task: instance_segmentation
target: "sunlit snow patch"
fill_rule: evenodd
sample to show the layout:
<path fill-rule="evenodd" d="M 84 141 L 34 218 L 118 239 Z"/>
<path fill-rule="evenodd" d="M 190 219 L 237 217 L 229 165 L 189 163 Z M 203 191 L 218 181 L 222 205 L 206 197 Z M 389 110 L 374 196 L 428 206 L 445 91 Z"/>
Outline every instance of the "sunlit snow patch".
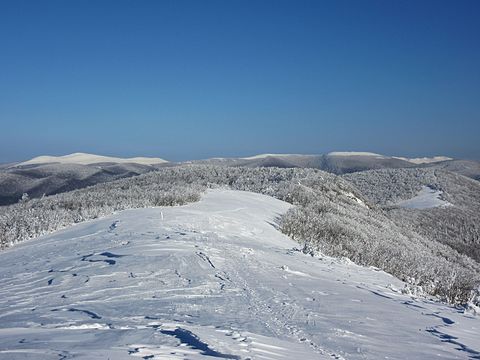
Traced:
<path fill-rule="evenodd" d="M 400 201 L 396 203 L 396 205 L 404 208 L 417 209 L 425 209 L 437 207 L 444 207 L 452 205 L 452 204 L 444 200 L 440 197 L 443 193 L 442 191 L 433 189 L 427 186 L 423 186 L 423 187 L 417 195 L 409 199 Z"/>

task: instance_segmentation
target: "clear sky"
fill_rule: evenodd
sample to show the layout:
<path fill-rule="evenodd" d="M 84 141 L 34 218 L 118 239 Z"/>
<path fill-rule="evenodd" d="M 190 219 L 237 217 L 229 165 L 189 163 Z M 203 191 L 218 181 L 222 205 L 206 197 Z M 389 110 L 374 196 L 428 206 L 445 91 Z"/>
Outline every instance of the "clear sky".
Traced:
<path fill-rule="evenodd" d="M 369 151 L 402 156 L 444 155 L 480 159 L 480 1 L 365 0 L 291 1 L 273 0 L 115 1 L 47 1 L 0 0 L 0 162 L 20 160 L 43 154 L 60 155 L 75 152 L 85 152 L 122 156 L 157 156 L 172 160 L 196 159 L 218 156 L 242 156 L 260 153 L 322 153 L 337 150 Z"/>

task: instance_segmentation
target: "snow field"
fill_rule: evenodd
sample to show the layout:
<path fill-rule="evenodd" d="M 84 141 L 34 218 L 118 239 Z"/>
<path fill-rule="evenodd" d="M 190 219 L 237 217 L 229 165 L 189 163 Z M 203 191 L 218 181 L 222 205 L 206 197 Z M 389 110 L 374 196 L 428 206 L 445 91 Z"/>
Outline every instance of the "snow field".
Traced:
<path fill-rule="evenodd" d="M 377 269 L 360 267 L 350 262 L 324 257 L 315 258 L 296 251 L 297 244 L 276 230 L 276 219 L 292 205 L 263 195 L 232 190 L 210 190 L 199 203 L 176 207 L 127 210 L 102 219 L 80 224 L 47 236 L 23 243 L 0 253 L 0 359 L 136 359 L 198 359 L 202 358 L 253 359 L 463 359 L 480 358 L 479 319 L 457 309 L 425 299 L 413 299 L 401 293 L 403 282 Z"/>

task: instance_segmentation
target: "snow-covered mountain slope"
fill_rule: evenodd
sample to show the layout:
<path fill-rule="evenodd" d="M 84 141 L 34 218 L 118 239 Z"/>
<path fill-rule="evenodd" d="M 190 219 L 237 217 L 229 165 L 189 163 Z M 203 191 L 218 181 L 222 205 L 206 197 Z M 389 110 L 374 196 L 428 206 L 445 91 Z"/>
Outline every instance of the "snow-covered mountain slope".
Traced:
<path fill-rule="evenodd" d="M 393 157 L 395 158 L 407 161 L 416 164 L 429 164 L 453 160 L 453 158 L 444 156 L 436 156 L 432 157 L 427 157 L 413 158 L 397 157 Z"/>
<path fill-rule="evenodd" d="M 372 153 L 362 152 L 334 152 L 324 155 L 279 154 L 261 154 L 245 158 L 219 159 L 212 159 L 193 161 L 190 163 L 208 164 L 212 165 L 233 166 L 257 167 L 302 168 L 314 168 L 319 169 L 336 174 L 341 174 L 366 170 L 384 168 L 400 168 L 416 166 L 408 161 Z"/>
<path fill-rule="evenodd" d="M 138 157 L 130 158 L 123 158 L 103 156 L 84 153 L 74 153 L 69 155 L 59 156 L 39 156 L 24 162 L 16 164 L 15 166 L 21 166 L 37 164 L 55 163 L 89 165 L 99 163 L 130 163 L 146 165 L 150 165 L 159 164 L 167 162 L 166 160 L 159 158 Z"/>
<path fill-rule="evenodd" d="M 203 358 L 250 359 L 480 359 L 480 319 L 451 307 L 428 300 L 415 300 L 400 293 L 403 283 L 383 272 L 357 266 L 347 261 L 313 257 L 294 250 L 297 244 L 276 230 L 274 221 L 291 205 L 263 195 L 229 190 L 208 191 L 200 202 L 181 207 L 128 210 L 103 219 L 80 224 L 47 236 L 26 242 L 0 253 L 0 359 L 196 359 Z"/>
<path fill-rule="evenodd" d="M 24 162 L 17 163 L 7 167 L 0 168 L 0 205 L 16 204 L 25 192 L 32 198 L 69 191 L 122 178 L 134 176 L 157 170 L 162 167 L 173 165 L 169 162 L 159 158 L 153 158 L 137 157 L 128 159 L 95 155 L 83 153 L 77 153 L 63 156 L 40 156 Z"/>
<path fill-rule="evenodd" d="M 433 189 L 427 186 L 423 186 L 421 190 L 413 197 L 409 199 L 399 201 L 395 204 L 401 207 L 413 209 L 425 209 L 439 207 L 443 207 L 452 205 L 452 204 L 442 199 L 441 197 L 443 193 L 442 191 Z"/>
<path fill-rule="evenodd" d="M 0 169 L 0 206 L 17 202 L 21 198 L 23 193 L 28 193 L 31 198 L 40 197 L 44 194 L 50 195 L 82 188 L 99 183 L 107 182 L 122 178 L 138 175 L 157 170 L 163 166 L 168 166 L 170 163 L 159 164 L 153 165 L 155 166 L 130 163 L 123 163 L 121 164 L 113 163 L 85 165 L 64 163 L 49 163 L 45 164 L 34 164 L 26 166 L 17 167 L 13 167 L 6 169 Z"/>
<path fill-rule="evenodd" d="M 442 162 L 427 164 L 427 166 L 431 166 L 433 168 L 444 170 L 459 174 L 465 176 L 469 177 L 478 181 L 480 181 L 480 161 L 470 160 L 462 160 L 456 159 L 458 160 L 453 160 Z"/>
<path fill-rule="evenodd" d="M 326 155 L 333 156 L 369 156 L 379 158 L 386 158 L 384 157 L 386 156 L 375 153 L 369 152 L 352 152 L 354 151 L 347 152 L 342 152 L 336 151 L 338 152 L 331 152 Z"/>

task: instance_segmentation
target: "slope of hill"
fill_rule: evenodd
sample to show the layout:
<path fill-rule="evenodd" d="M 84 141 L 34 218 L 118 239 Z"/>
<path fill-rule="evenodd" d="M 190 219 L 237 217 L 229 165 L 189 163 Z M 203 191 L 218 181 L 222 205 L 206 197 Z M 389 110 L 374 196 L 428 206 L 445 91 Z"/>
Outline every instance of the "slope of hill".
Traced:
<path fill-rule="evenodd" d="M 415 166 L 411 162 L 400 159 L 371 153 L 353 153 L 336 152 L 325 155 L 322 169 L 337 174 L 343 174 L 373 169 L 392 168 L 405 168 Z"/>
<path fill-rule="evenodd" d="M 398 224 L 404 227 L 415 229 L 415 231 L 432 240 L 441 242 L 466 255 L 480 263 L 480 182 L 451 172 L 430 168 L 404 169 L 388 169 L 367 171 L 345 175 L 342 177 L 355 185 L 369 200 L 381 206 L 386 210 L 386 214 Z M 397 206 L 417 196 L 424 186 L 433 189 L 440 197 L 438 205 L 450 204 L 450 206 L 433 206 L 422 209 L 402 209 Z"/>
<path fill-rule="evenodd" d="M 237 166 L 256 167 L 268 167 L 291 168 L 321 168 L 322 155 L 271 155 L 267 154 L 265 155 L 260 155 L 245 159 L 237 164 Z"/>
<path fill-rule="evenodd" d="M 215 158 L 199 160 L 189 161 L 185 163 L 221 166 L 251 167 L 249 168 L 260 167 L 268 167 L 291 168 L 299 167 L 304 168 L 320 168 L 319 162 L 323 155 L 307 155 L 285 154 L 262 154 L 244 158 Z"/>
<path fill-rule="evenodd" d="M 291 205 L 263 195 L 227 190 L 208 191 L 200 202 L 181 207 L 128 210 L 103 219 L 80 224 L 47 236 L 24 243 L 0 253 L 0 359 L 135 359 L 194 359 L 207 358 L 242 359 L 458 359 L 480 358 L 480 345 L 478 338 L 479 318 L 442 304 L 403 295 L 399 290 L 405 285 L 391 276 L 376 269 L 358 267 L 350 262 L 324 257 L 313 257 L 295 250 L 297 244 L 276 230 L 274 225 L 278 216 L 288 210 Z"/>
<path fill-rule="evenodd" d="M 457 160 L 444 161 L 426 165 L 429 167 L 437 169 L 449 171 L 455 173 L 480 181 L 480 162 L 473 160 L 465 160 L 455 159 Z"/>

